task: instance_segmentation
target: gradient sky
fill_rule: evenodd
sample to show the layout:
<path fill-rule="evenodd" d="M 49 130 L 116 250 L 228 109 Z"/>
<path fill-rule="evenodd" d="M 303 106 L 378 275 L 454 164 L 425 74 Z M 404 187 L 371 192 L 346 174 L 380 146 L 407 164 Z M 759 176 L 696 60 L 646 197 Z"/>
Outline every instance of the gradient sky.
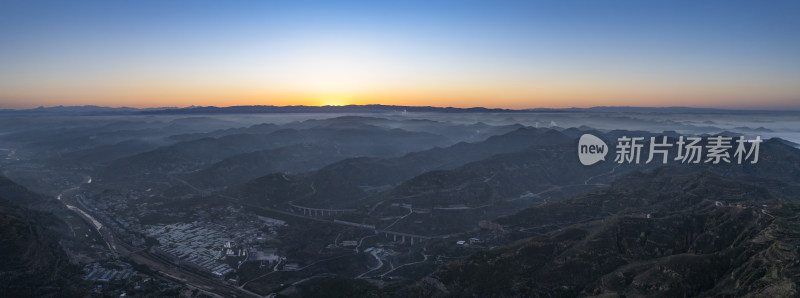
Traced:
<path fill-rule="evenodd" d="M 137 107 L 205 105 L 385 104 L 515 108 L 617 106 L 683 106 L 737 108 L 800 109 L 800 1 L 430 1 L 173 1 L 68 1 L 0 0 L 0 108 L 27 108 L 39 106 L 72 105 L 132 106 Z"/>

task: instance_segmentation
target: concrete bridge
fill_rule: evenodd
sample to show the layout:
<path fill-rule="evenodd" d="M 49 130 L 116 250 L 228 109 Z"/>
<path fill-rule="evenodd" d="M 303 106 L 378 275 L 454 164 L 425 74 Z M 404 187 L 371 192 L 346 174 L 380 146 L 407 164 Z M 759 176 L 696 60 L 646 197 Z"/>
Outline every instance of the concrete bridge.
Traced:
<path fill-rule="evenodd" d="M 307 216 L 329 216 L 340 215 L 345 213 L 352 212 L 356 211 L 356 209 L 334 209 L 318 208 L 314 208 L 296 205 L 290 202 L 289 204 L 292 208 L 292 212 L 301 213 Z"/>
<path fill-rule="evenodd" d="M 377 235 L 383 234 L 383 236 L 396 242 L 405 243 L 412 245 L 436 237 L 425 236 L 399 232 L 378 229 L 373 225 L 368 225 L 344 221 L 334 219 L 332 223 L 347 225 L 369 230 L 373 231 Z M 293 212 L 298 213 L 302 213 L 303 215 L 317 217 L 337 215 L 357 211 L 357 209 L 336 209 L 314 208 L 297 205 L 290 202 L 287 203 L 291 206 Z"/>
<path fill-rule="evenodd" d="M 373 225 L 368 225 L 344 221 L 338 220 L 333 220 L 334 223 L 352 226 L 364 229 L 373 231 L 377 235 L 383 235 L 386 239 L 391 239 L 396 242 L 404 243 L 408 243 L 412 245 L 435 237 L 424 236 L 412 234 L 378 229 Z"/>
<path fill-rule="evenodd" d="M 376 230 L 376 227 L 374 225 L 370 225 L 362 224 L 351 222 L 339 220 L 334 219 L 333 222 L 335 223 L 347 225 L 357 227 L 374 231 Z"/>
<path fill-rule="evenodd" d="M 407 238 L 410 244 L 410 245 L 414 245 L 415 241 L 418 243 L 432 238 L 432 237 L 425 236 L 405 233 L 391 231 L 379 230 L 375 230 L 376 234 L 383 234 L 387 238 L 393 239 L 393 241 L 397 242 L 399 238 L 400 243 L 406 243 Z"/>

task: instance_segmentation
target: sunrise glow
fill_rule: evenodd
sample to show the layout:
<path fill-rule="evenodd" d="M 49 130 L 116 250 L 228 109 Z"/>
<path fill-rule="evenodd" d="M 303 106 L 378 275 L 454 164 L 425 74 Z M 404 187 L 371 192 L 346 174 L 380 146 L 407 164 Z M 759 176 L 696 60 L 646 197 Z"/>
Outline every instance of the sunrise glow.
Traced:
<path fill-rule="evenodd" d="M 90 105 L 143 107 L 205 105 L 318 105 L 377 104 L 512 108 L 615 106 L 685 106 L 739 108 L 800 109 L 800 36 L 792 29 L 800 27 L 798 2 L 696 2 L 668 1 L 594 2 L 529 1 L 496 3 L 477 1 L 398 2 L 384 1 L 335 3 L 246 2 L 236 6 L 221 2 L 147 1 L 123 2 L 94 1 L 66 2 L 11 1 L 0 8 L 0 108 L 24 108 L 60 105 Z"/>

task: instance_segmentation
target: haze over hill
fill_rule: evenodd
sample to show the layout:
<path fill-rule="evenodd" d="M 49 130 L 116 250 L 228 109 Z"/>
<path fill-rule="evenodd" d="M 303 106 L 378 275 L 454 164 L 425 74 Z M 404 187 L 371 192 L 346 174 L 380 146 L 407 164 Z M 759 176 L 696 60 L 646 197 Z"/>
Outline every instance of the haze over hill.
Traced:
<path fill-rule="evenodd" d="M 796 269 L 795 219 L 792 215 L 800 190 L 800 156 L 797 112 L 640 109 L 475 112 L 389 111 L 379 112 L 264 113 L 154 114 L 109 112 L 87 115 L 71 110 L 38 115 L 10 112 L 0 120 L 0 169 L 10 179 L 0 191 L 15 205 L 53 214 L 48 229 L 59 242 L 27 241 L 32 250 L 59 247 L 73 266 L 84 267 L 84 274 L 30 264 L 30 270 L 61 270 L 52 286 L 68 289 L 61 281 L 77 278 L 105 284 L 109 292 L 148 293 L 182 291 L 182 284 L 167 283 L 136 290 L 134 285 L 162 273 L 180 277 L 187 286 L 236 297 L 277 293 L 292 296 L 317 295 L 326 290 L 345 295 L 409 296 L 430 295 L 541 295 L 574 296 L 601 294 L 680 296 L 770 293 L 781 297 L 797 294 Z M 604 162 L 584 167 L 577 158 L 577 139 L 589 132 L 613 147 L 624 136 L 643 138 L 641 155 L 647 159 L 651 136 L 675 144 L 680 137 L 699 136 L 701 149 L 710 146 L 709 137 L 718 135 L 761 139 L 758 163 L 687 164 L 672 160 L 667 163 L 615 163 L 613 148 Z M 108 284 L 93 274 L 112 270 L 139 274 Z M 8 226 L 23 213 L 8 211 Z M 671 146 L 667 155 L 677 156 L 677 146 Z M 777 270 L 777 276 L 758 273 Z"/>

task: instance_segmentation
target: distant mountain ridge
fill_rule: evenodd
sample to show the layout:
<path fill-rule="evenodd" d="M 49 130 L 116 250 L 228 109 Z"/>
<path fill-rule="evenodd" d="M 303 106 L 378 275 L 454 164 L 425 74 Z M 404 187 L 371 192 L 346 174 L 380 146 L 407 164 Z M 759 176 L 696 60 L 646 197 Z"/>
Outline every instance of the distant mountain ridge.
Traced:
<path fill-rule="evenodd" d="M 31 109 L 0 109 L 0 114 L 62 114 L 75 115 L 98 114 L 129 114 L 146 111 L 154 110 L 175 109 L 174 107 L 135 108 L 127 107 L 120 107 L 116 108 L 92 105 L 76 106 L 68 106 L 58 105 L 60 106 L 46 107 L 42 106 Z"/>
<path fill-rule="evenodd" d="M 116 108 L 91 105 L 81 106 L 68 106 L 40 107 L 32 109 L 0 109 L 0 114 L 41 115 L 180 115 L 207 114 L 250 114 L 273 113 L 395 113 L 410 112 L 417 113 L 421 112 L 436 113 L 528 113 L 532 112 L 541 113 L 588 112 L 661 112 L 684 113 L 743 113 L 763 110 L 743 110 L 712 108 L 680 107 L 643 107 L 621 106 L 602 106 L 586 108 L 545 108 L 511 109 L 476 107 L 465 108 L 447 107 L 368 104 L 366 105 L 325 106 L 309 106 L 301 105 L 291 106 L 251 105 L 220 107 L 212 106 L 191 106 L 182 108 L 170 107 L 137 108 L 123 107 Z M 766 110 L 772 112 L 798 112 L 796 111 L 774 110 Z"/>

